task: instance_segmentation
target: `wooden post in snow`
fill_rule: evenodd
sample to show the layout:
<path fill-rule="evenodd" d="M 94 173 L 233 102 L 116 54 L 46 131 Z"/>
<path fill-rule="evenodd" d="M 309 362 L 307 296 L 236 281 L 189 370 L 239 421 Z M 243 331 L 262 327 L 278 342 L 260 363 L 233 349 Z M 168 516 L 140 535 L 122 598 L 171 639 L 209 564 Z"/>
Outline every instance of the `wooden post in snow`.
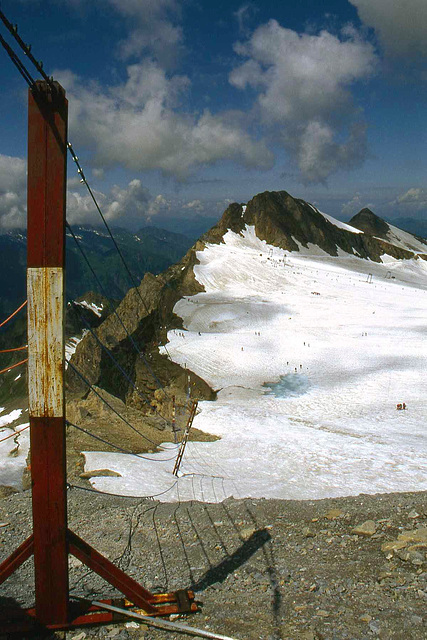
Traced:
<path fill-rule="evenodd" d="M 28 118 L 28 190 L 27 267 L 28 321 L 28 369 L 34 548 L 36 617 L 39 624 L 64 625 L 68 619 L 68 567 L 65 432 L 64 373 L 64 293 L 67 121 L 68 105 L 63 88 L 56 82 L 54 89 L 46 81 L 38 81 L 35 90 L 29 89 Z"/>
<path fill-rule="evenodd" d="M 176 417 L 176 399 L 174 394 L 172 397 L 172 430 L 174 435 L 174 439 L 175 445 L 177 442 L 177 438 Z"/>
<path fill-rule="evenodd" d="M 193 401 L 191 406 L 190 413 L 185 431 L 180 445 L 175 463 L 173 470 L 173 475 L 178 476 L 179 469 L 182 461 L 188 439 L 189 433 L 195 417 L 198 404 L 197 400 Z"/>

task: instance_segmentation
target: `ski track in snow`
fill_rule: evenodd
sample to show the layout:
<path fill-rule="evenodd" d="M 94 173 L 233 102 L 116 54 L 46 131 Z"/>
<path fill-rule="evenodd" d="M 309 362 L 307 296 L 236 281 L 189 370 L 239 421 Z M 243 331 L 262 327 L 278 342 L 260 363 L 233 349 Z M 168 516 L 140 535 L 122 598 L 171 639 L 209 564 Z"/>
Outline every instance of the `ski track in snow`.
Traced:
<path fill-rule="evenodd" d="M 182 467 L 183 473 L 222 477 L 185 476 L 159 500 L 198 499 L 215 502 L 229 495 L 289 499 L 308 499 L 382 492 L 427 490 L 427 405 L 423 394 L 427 384 L 425 321 L 427 309 L 427 262 L 420 260 L 399 261 L 384 255 L 382 265 L 340 252 L 336 259 L 316 248 L 304 249 L 305 255 L 273 248 L 257 238 L 251 226 L 241 236 L 228 231 L 224 244 L 210 245 L 197 254 L 200 264 L 194 267 L 196 278 L 207 291 L 179 301 L 173 311 L 183 318 L 185 331 L 169 331 L 167 349 L 173 360 L 187 366 L 219 391 L 216 402 L 202 402 L 193 425 L 202 430 L 222 437 L 218 442 L 188 444 Z M 171 486 L 173 461 L 156 464 L 114 453 L 86 452 L 86 469 L 110 468 L 123 474 L 122 478 L 96 478 L 91 482 L 98 490 L 131 495 L 157 494 Z M 281 381 L 282 392 L 288 385 L 294 392 L 279 398 L 262 384 Z M 396 403 L 406 402 L 407 411 L 396 411 Z M 153 460 L 163 455 L 151 454 Z"/>

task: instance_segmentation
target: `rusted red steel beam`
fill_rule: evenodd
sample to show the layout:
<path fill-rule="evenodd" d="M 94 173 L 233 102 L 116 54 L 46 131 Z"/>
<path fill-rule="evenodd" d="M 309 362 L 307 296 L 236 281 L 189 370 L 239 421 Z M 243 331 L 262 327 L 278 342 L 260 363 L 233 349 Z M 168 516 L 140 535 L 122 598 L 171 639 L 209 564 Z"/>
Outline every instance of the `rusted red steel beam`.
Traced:
<path fill-rule="evenodd" d="M 31 534 L 7 559 L 0 564 L 0 585 L 11 575 L 33 554 L 34 544 L 33 535 Z"/>
<path fill-rule="evenodd" d="M 139 607 L 143 608 L 148 614 L 154 613 L 156 609 L 151 602 L 153 599 L 153 595 L 141 585 L 131 578 L 74 533 L 69 530 L 68 533 L 69 551 L 77 558 L 87 566 L 114 586 L 132 602 Z"/>
<path fill-rule="evenodd" d="M 67 125 L 68 105 L 63 88 L 58 85 L 54 91 L 45 81 L 39 81 L 36 88 L 28 91 L 28 190 L 27 194 L 28 214 L 27 237 L 28 347 L 28 370 L 34 550 L 36 618 L 39 623 L 47 626 L 67 624 L 69 595 L 68 576 L 67 519 L 65 445 L 64 359 L 64 288 Z"/>
<path fill-rule="evenodd" d="M 33 553 L 35 570 L 35 609 L 26 612 L 36 625 L 51 629 L 67 629 L 83 624 L 111 620 L 111 615 L 103 613 L 92 614 L 83 608 L 76 611 L 69 599 L 68 570 L 68 553 L 70 552 L 123 593 L 129 600 L 149 614 L 154 615 L 197 610 L 192 592 L 154 595 L 128 576 L 67 528 L 65 411 L 64 386 L 64 291 L 67 119 L 68 105 L 63 88 L 57 85 L 54 91 L 47 82 L 38 81 L 36 88 L 29 91 L 28 144 L 28 239 L 27 262 L 28 318 L 28 365 L 33 519 L 33 535 L 0 566 L 0 583 L 4 580 Z M 155 606 L 166 601 L 172 604 L 165 606 Z"/>
<path fill-rule="evenodd" d="M 27 267 L 64 267 L 65 259 L 65 224 L 67 137 L 68 104 L 63 88 L 57 83 L 57 91 L 54 96 L 46 82 L 38 81 L 36 90 L 29 90 L 28 111 L 28 179 L 27 202 L 30 207 L 28 214 L 27 230 L 31 240 L 28 244 L 27 253 Z"/>
<path fill-rule="evenodd" d="M 46 629 L 53 630 L 57 630 L 72 629 L 79 626 L 113 622 L 124 618 L 112 613 L 104 611 L 100 612 L 98 608 L 96 613 L 86 613 L 87 609 L 82 608 L 79 613 L 71 614 L 69 623 L 65 624 L 40 625 L 37 621 L 36 616 L 36 610 L 33 608 L 26 611 L 6 608 L 2 610 L 0 618 L 0 628 L 3 633 L 13 633 L 14 637 L 18 638 L 17 634 L 33 634 L 38 631 L 46 634 Z"/>

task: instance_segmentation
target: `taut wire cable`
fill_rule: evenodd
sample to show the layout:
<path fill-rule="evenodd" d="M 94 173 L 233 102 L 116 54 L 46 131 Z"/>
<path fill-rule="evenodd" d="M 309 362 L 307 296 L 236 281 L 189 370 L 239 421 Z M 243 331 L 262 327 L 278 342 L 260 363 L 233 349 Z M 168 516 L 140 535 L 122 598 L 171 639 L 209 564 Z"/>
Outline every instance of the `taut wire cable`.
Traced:
<path fill-rule="evenodd" d="M 28 362 L 28 358 L 25 359 L 19 362 L 9 366 L 1 370 L 0 369 L 0 374 L 6 373 L 7 372 L 27 362 Z"/>
<path fill-rule="evenodd" d="M 173 460 L 175 459 L 175 456 L 168 458 L 161 458 L 157 459 L 150 458 L 141 454 L 138 454 L 114 444 L 107 440 L 73 423 L 66 419 L 66 424 L 78 430 L 110 447 L 114 448 L 123 453 L 134 456 L 138 458 L 154 462 L 163 462 Z M 167 450 L 166 448 L 162 450 Z"/>
<path fill-rule="evenodd" d="M 126 424 L 134 431 L 140 435 L 144 439 L 150 443 L 157 447 L 158 445 L 153 441 L 142 433 L 135 427 L 115 409 L 102 396 L 94 387 L 78 370 L 73 364 L 69 361 L 68 365 L 76 374 L 103 403 L 116 415 Z"/>
<path fill-rule="evenodd" d="M 117 318 L 134 348 L 141 358 L 150 374 L 157 383 L 167 398 L 170 399 L 161 382 L 152 369 L 144 354 L 138 347 L 133 337 L 128 330 L 119 315 L 116 308 L 112 304 L 107 293 L 90 262 L 84 250 L 69 223 L 66 221 L 66 227 L 70 232 L 81 254 L 93 276 L 102 294 L 106 299 L 109 307 L 111 311 Z"/>
<path fill-rule="evenodd" d="M 4 326 L 7 323 L 23 308 L 24 308 L 28 301 L 26 299 L 11 315 L 2 322 L 0 324 L 0 328 Z"/>

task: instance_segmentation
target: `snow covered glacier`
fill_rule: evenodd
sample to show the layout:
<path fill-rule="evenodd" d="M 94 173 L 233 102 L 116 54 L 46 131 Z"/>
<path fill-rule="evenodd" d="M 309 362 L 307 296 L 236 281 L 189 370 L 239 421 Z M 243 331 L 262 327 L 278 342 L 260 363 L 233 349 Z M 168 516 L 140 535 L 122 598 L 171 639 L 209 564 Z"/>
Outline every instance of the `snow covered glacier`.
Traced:
<path fill-rule="evenodd" d="M 171 481 L 172 460 L 152 466 L 148 461 L 112 453 L 86 452 L 87 469 L 108 468 L 121 472 L 122 478 L 93 478 L 94 488 L 137 496 L 169 489 L 160 500 L 199 499 L 218 502 L 228 495 L 291 499 L 318 498 L 368 493 L 427 489 L 427 431 L 425 319 L 427 315 L 427 263 L 423 260 L 397 260 L 384 255 L 380 264 L 339 251 L 335 258 L 313 245 L 298 252 L 283 251 L 258 239 L 253 227 L 247 226 L 241 235 L 228 230 L 222 244 L 209 244 L 196 255 L 199 261 L 193 272 L 206 291 L 179 301 L 173 310 L 183 319 L 185 331 L 169 331 L 167 350 L 174 361 L 187 366 L 219 391 L 216 402 L 202 402 L 194 424 L 200 429 L 221 436 L 217 442 L 188 444 L 182 470 L 184 474 L 174 485 Z M 396 404 L 405 402 L 408 410 L 397 411 Z M 155 459 L 168 457 L 163 453 L 149 456 Z"/>

